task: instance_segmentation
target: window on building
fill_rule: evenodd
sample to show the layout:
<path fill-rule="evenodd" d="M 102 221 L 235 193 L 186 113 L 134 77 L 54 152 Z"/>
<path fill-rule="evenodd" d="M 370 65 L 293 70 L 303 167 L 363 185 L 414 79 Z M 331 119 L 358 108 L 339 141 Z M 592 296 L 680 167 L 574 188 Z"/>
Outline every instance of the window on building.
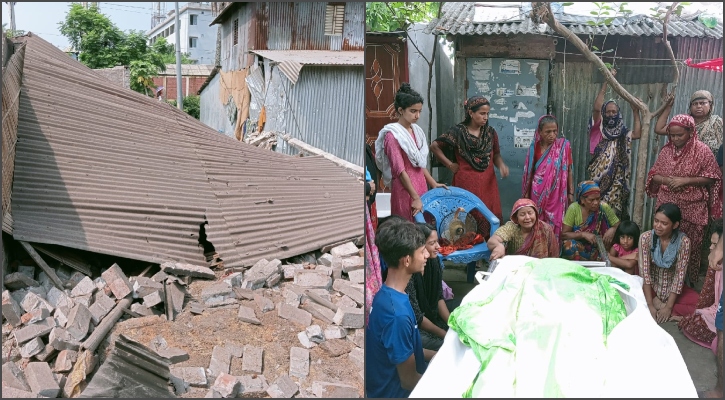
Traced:
<path fill-rule="evenodd" d="M 233 46 L 238 44 L 238 19 L 236 19 L 233 21 L 232 30 L 232 38 Z"/>
<path fill-rule="evenodd" d="M 343 31 L 345 8 L 344 3 L 328 3 L 326 10 L 325 21 L 325 35 L 342 35 Z"/>
<path fill-rule="evenodd" d="M 171 25 L 169 29 L 169 34 L 174 34 L 175 30 L 175 25 Z"/>
<path fill-rule="evenodd" d="M 196 48 L 197 46 L 197 37 L 189 37 L 189 48 Z"/>
<path fill-rule="evenodd" d="M 189 24 L 192 25 L 197 25 L 198 23 L 198 15 L 191 14 L 189 17 Z"/>

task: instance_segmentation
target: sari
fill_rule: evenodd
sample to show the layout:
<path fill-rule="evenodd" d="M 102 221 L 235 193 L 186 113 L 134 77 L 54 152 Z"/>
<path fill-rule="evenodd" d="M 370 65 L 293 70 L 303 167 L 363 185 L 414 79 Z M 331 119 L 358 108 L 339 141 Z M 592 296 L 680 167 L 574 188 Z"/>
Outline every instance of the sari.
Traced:
<path fill-rule="evenodd" d="M 375 295 L 380 289 L 383 283 L 381 272 L 380 257 L 375 242 L 375 230 L 373 229 L 370 217 L 370 210 L 366 206 L 366 224 L 365 233 L 366 237 L 365 246 L 365 323 L 367 327 L 370 309 Z"/>
<path fill-rule="evenodd" d="M 715 319 L 720 297 L 723 291 L 723 270 L 716 271 L 710 268 L 707 273 L 704 284 L 698 298 L 695 312 L 685 316 L 679 321 L 678 326 L 685 336 L 697 344 L 710 349 L 715 353 L 717 346 L 717 337 L 715 325 Z"/>
<path fill-rule="evenodd" d="M 682 213 L 682 219 L 679 229 L 685 233 L 690 239 L 692 248 L 699 251 L 691 251 L 687 275 L 692 285 L 699 280 L 699 275 L 701 255 L 701 247 L 706 227 L 710 219 L 722 219 L 722 173 L 716 162 L 714 154 L 707 145 L 698 140 L 698 136 L 693 118 L 688 115 L 681 114 L 675 116 L 668 124 L 668 128 L 673 125 L 682 126 L 691 130 L 691 134 L 687 143 L 681 149 L 677 149 L 670 141 L 661 150 L 648 174 L 645 190 L 649 197 L 656 198 L 655 209 L 665 203 L 673 203 L 679 207 Z M 671 191 L 667 185 L 660 184 L 654 181 L 654 175 L 688 177 L 704 177 L 712 179 L 716 182 L 708 187 L 700 186 L 688 186 L 680 191 Z"/>
<path fill-rule="evenodd" d="M 614 209 L 617 216 L 621 218 L 627 211 L 630 193 L 629 182 L 631 175 L 630 163 L 631 157 L 631 132 L 624 124 L 621 112 L 617 105 L 617 115 L 611 118 L 605 117 L 606 106 L 614 102 L 610 101 L 603 104 L 601 113 L 602 117 L 598 124 L 591 118 L 589 125 L 590 135 L 599 135 L 598 139 L 599 141 L 594 150 L 592 158 L 588 166 L 587 171 L 590 179 L 598 183 L 601 191 L 601 199 Z"/>
<path fill-rule="evenodd" d="M 698 90 L 691 95 L 690 105 L 696 100 L 705 99 L 710 102 L 710 110 L 706 119 L 696 124 L 696 131 L 697 129 L 699 139 L 709 147 L 715 155 L 722 143 L 723 137 L 723 122 L 721 117 L 713 114 L 714 100 L 713 96 L 709 91 L 703 90 Z"/>
<path fill-rule="evenodd" d="M 555 235 L 551 226 L 538 218 L 539 212 L 534 202 L 529 199 L 519 199 L 514 204 L 510 218 L 511 220 L 496 230 L 495 235 L 499 236 L 502 240 L 506 242 L 506 254 L 524 255 L 537 258 L 559 257 L 559 242 Z M 523 232 L 515 219 L 516 214 L 520 209 L 525 207 L 532 207 L 536 214 L 537 220 L 528 236 L 524 236 Z"/>
<path fill-rule="evenodd" d="M 570 205 L 564 218 L 564 224 L 571 226 L 573 232 L 586 232 L 601 236 L 610 228 L 620 222 L 618 218 L 610 206 L 603 202 L 600 202 L 598 210 L 590 213 L 585 221 L 583 219 L 582 207 L 580 203 L 581 197 L 593 192 L 598 191 L 598 187 L 594 181 L 583 181 L 577 187 L 576 196 L 577 202 Z M 599 250 L 596 243 L 592 243 L 582 240 L 569 239 L 563 241 L 561 257 L 568 260 L 589 261 L 596 261 L 600 260 Z"/>
<path fill-rule="evenodd" d="M 534 141 L 528 150 L 523 172 L 522 187 L 522 197 L 531 199 L 535 202 L 540 214 L 540 220 L 549 224 L 553 227 L 554 234 L 559 238 L 562 226 L 562 220 L 567 207 L 568 169 L 572 166 L 570 141 L 562 137 L 558 138 L 539 158 L 535 159 L 541 138 L 540 132 L 537 125 Z M 546 117 L 550 115 L 541 116 L 540 120 Z"/>

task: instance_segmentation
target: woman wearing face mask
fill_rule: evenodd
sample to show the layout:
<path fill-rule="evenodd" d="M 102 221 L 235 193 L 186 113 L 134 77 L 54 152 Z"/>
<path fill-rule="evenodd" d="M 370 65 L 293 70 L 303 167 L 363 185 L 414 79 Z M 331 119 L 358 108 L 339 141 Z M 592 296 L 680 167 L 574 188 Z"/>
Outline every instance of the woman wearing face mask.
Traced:
<path fill-rule="evenodd" d="M 640 139 L 641 133 L 641 125 L 639 111 L 636 107 L 632 107 L 634 118 L 633 130 L 629 130 L 625 124 L 619 106 L 613 101 L 603 102 L 607 84 L 605 80 L 595 100 L 592 117 L 589 123 L 590 141 L 590 152 L 593 156 L 588 167 L 589 178 L 599 184 L 602 201 L 610 205 L 620 219 L 627 214 L 630 193 L 629 182 L 631 174 L 630 164 L 631 158 L 631 141 Z M 612 70 L 612 75 L 616 75 L 616 70 Z"/>
<path fill-rule="evenodd" d="M 697 139 L 694 119 L 689 115 L 680 114 L 672 118 L 666 127 L 670 141 L 663 147 L 649 172 L 645 189 L 648 196 L 657 199 L 655 208 L 664 203 L 674 203 L 682 212 L 682 221 L 679 229 L 689 237 L 694 251 L 690 252 L 687 276 L 690 285 L 694 285 L 699 278 L 701 252 L 699 251 L 709 219 L 722 219 L 722 173 L 716 162 L 714 154 L 707 145 Z"/>
<path fill-rule="evenodd" d="M 429 188 L 447 187 L 438 183 L 434 180 L 427 169 L 428 155 L 428 144 L 423 130 L 416 123 L 420 116 L 424 101 L 420 94 L 412 89 L 408 83 L 403 83 L 396 94 L 394 105 L 399 117 L 398 122 L 387 124 L 380 132 L 375 144 L 375 161 L 382 174 L 385 185 L 391 187 L 391 214 L 398 215 L 412 222 L 416 214 L 422 211 L 422 205 L 421 197 Z"/>

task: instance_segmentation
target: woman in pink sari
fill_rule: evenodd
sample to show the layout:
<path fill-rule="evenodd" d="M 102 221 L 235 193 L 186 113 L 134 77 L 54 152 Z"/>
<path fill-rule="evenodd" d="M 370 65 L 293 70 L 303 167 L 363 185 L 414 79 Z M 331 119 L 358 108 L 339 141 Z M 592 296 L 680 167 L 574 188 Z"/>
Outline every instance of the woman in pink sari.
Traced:
<path fill-rule="evenodd" d="M 572 175 L 572 161 L 570 141 L 562 137 L 557 138 L 558 134 L 558 124 L 556 118 L 551 115 L 544 115 L 539 120 L 534 140 L 527 153 L 522 182 L 522 197 L 532 199 L 540 211 L 539 218 L 553 227 L 554 233 L 558 239 L 561 232 L 563 218 L 569 204 L 574 201 L 574 185 Z"/>
<path fill-rule="evenodd" d="M 370 209 L 366 203 L 365 209 L 366 222 L 365 233 L 366 237 L 365 246 L 365 308 L 365 324 L 367 324 L 369 313 L 373 298 L 383 284 L 380 262 L 380 257 L 375 242 L 375 231 L 372 224 L 370 216 Z"/>

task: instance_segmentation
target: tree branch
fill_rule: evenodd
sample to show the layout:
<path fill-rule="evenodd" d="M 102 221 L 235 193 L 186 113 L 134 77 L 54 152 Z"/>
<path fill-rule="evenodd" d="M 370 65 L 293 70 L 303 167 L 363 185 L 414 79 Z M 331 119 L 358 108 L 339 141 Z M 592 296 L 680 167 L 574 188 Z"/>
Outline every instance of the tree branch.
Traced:
<path fill-rule="evenodd" d="M 679 81 L 679 69 L 670 43 L 667 37 L 668 35 L 668 25 L 672 12 L 676 9 L 679 4 L 678 2 L 674 2 L 668 10 L 664 18 L 663 25 L 663 42 L 666 48 L 671 61 L 675 70 L 675 75 L 673 81 L 672 88 L 669 93 L 665 98 L 662 105 L 652 114 L 653 118 L 659 117 L 670 102 L 670 98 L 673 98 Z"/>

